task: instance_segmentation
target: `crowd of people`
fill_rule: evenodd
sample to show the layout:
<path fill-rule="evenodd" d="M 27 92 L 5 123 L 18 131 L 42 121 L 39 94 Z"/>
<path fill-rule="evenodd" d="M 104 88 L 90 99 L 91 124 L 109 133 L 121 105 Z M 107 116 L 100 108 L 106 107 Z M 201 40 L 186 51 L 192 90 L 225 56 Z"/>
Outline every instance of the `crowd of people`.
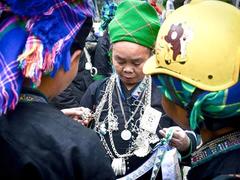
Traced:
<path fill-rule="evenodd" d="M 162 179 L 167 180 L 194 179 L 235 179 L 240 178 L 240 128 L 238 121 L 240 116 L 240 86 L 239 82 L 240 66 L 240 20 L 239 1 L 222 2 L 217 0 L 194 0 L 190 1 L 170 0 L 160 2 L 153 0 L 124 0 L 117 4 L 113 1 L 106 1 L 102 9 L 100 32 L 97 36 L 93 29 L 94 3 L 90 0 L 36 0 L 32 1 L 16 0 L 2 0 L 0 4 L 0 151 L 0 179 L 65 179 L 108 180 Z M 183 172 L 183 166 L 191 167 L 186 177 Z"/>

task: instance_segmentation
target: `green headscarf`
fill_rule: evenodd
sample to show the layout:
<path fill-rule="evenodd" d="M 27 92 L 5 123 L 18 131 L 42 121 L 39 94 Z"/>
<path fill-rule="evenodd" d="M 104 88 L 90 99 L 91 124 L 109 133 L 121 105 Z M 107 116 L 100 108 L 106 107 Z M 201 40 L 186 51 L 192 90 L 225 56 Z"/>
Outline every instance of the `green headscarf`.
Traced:
<path fill-rule="evenodd" d="M 195 94 L 195 98 L 193 98 L 194 94 L 197 89 L 196 87 L 176 78 L 163 74 L 153 76 L 153 79 L 162 94 L 171 101 L 179 105 L 185 109 L 190 106 L 190 114 L 189 121 L 191 130 L 195 130 L 201 122 L 206 120 L 205 117 L 208 117 L 216 119 L 222 119 L 221 122 L 224 122 L 223 118 L 227 118 L 236 116 L 240 116 L 240 80 L 236 84 L 225 90 L 209 92 L 209 91 L 200 90 L 198 94 Z"/>
<path fill-rule="evenodd" d="M 149 48 L 153 50 L 157 36 L 160 26 L 160 22 L 157 13 L 153 7 L 148 3 L 143 1 L 135 0 L 126 0 L 119 4 L 118 8 L 116 12 L 115 16 L 109 25 L 109 31 L 110 39 L 111 43 L 122 41 L 127 41 L 139 44 Z"/>

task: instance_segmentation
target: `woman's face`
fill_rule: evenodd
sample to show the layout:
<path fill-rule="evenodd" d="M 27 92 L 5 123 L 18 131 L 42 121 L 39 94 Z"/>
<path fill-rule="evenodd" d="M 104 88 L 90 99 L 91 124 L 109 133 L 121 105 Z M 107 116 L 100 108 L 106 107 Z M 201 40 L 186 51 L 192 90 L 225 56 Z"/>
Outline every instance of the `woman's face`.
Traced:
<path fill-rule="evenodd" d="M 185 129 L 189 129 L 190 127 L 188 118 L 188 114 L 187 111 L 178 105 L 177 105 L 169 100 L 164 96 L 162 98 L 162 105 L 164 109 L 164 110 L 168 116 L 172 119 L 181 127 Z"/>
<path fill-rule="evenodd" d="M 140 81 L 144 78 L 144 75 L 142 69 L 144 64 L 146 60 L 150 57 L 151 51 L 149 48 L 142 46 L 138 44 L 125 41 L 121 41 L 113 44 L 112 53 L 112 57 L 113 65 L 115 69 L 121 80 L 126 87 L 126 88 L 130 89 L 133 87 Z"/>

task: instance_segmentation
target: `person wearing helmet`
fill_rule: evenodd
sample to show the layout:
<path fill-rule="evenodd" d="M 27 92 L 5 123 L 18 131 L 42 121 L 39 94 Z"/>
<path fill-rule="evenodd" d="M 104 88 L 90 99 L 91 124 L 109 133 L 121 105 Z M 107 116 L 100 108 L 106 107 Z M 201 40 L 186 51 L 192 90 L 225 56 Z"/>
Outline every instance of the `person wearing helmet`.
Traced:
<path fill-rule="evenodd" d="M 172 13 L 163 23 L 159 32 L 155 48 L 156 54 L 146 61 L 143 69 L 146 74 L 152 74 L 154 80 L 157 84 L 160 91 L 163 95 L 162 102 L 164 109 L 169 116 L 182 127 L 191 129 L 200 132 L 203 141 L 203 145 L 192 154 L 191 161 L 192 167 L 188 174 L 188 179 L 210 179 L 222 175 L 233 176 L 240 173 L 240 122 L 240 82 L 239 78 L 240 66 L 240 11 L 236 8 L 224 2 L 207 0 L 183 6 Z M 224 19 L 224 21 L 219 21 L 219 19 Z"/>

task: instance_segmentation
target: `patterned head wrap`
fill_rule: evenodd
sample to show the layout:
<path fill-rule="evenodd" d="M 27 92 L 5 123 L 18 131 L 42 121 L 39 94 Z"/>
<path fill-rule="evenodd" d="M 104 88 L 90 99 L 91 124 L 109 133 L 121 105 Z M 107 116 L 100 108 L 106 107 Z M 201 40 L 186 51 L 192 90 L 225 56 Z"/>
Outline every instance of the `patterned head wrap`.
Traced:
<path fill-rule="evenodd" d="M 63 67 L 65 71 L 69 70 L 71 62 L 70 52 L 70 48 L 75 36 L 87 17 L 93 16 L 92 6 L 92 2 L 88 0 L 84 1 L 68 2 L 61 0 L 36 0 L 32 1 L 16 0 L 6 0 L 6 3 L 1 3 L 0 8 L 0 74 L 1 72 L 0 81 L 0 115 L 6 113 L 7 109 L 14 109 L 17 103 L 23 80 L 24 77 L 30 78 L 34 86 L 38 86 L 41 81 L 42 73 L 49 73 L 53 77 L 60 68 Z"/>
<path fill-rule="evenodd" d="M 102 18 L 101 26 L 101 30 L 105 30 L 112 19 L 114 18 L 116 10 L 117 10 L 117 4 L 113 2 L 108 2 L 102 7 L 101 14 L 101 20 Z"/>
<path fill-rule="evenodd" d="M 173 77 L 163 74 L 159 75 L 154 75 L 153 78 L 162 94 L 171 101 L 190 111 L 190 115 L 189 119 L 190 123 L 190 128 L 195 130 L 201 122 L 205 120 L 204 118 L 208 117 L 216 119 L 222 119 L 240 115 L 240 81 L 233 86 L 227 89 L 219 91 L 215 91 L 213 92 L 201 90 L 183 81 Z"/>
<path fill-rule="evenodd" d="M 126 0 L 119 4 L 115 16 L 109 25 L 109 31 L 110 39 L 111 43 L 122 41 L 127 41 L 139 44 L 152 49 L 154 46 L 157 35 L 160 25 L 159 19 L 157 13 L 153 7 L 148 3 L 143 1 L 135 0 Z"/>

